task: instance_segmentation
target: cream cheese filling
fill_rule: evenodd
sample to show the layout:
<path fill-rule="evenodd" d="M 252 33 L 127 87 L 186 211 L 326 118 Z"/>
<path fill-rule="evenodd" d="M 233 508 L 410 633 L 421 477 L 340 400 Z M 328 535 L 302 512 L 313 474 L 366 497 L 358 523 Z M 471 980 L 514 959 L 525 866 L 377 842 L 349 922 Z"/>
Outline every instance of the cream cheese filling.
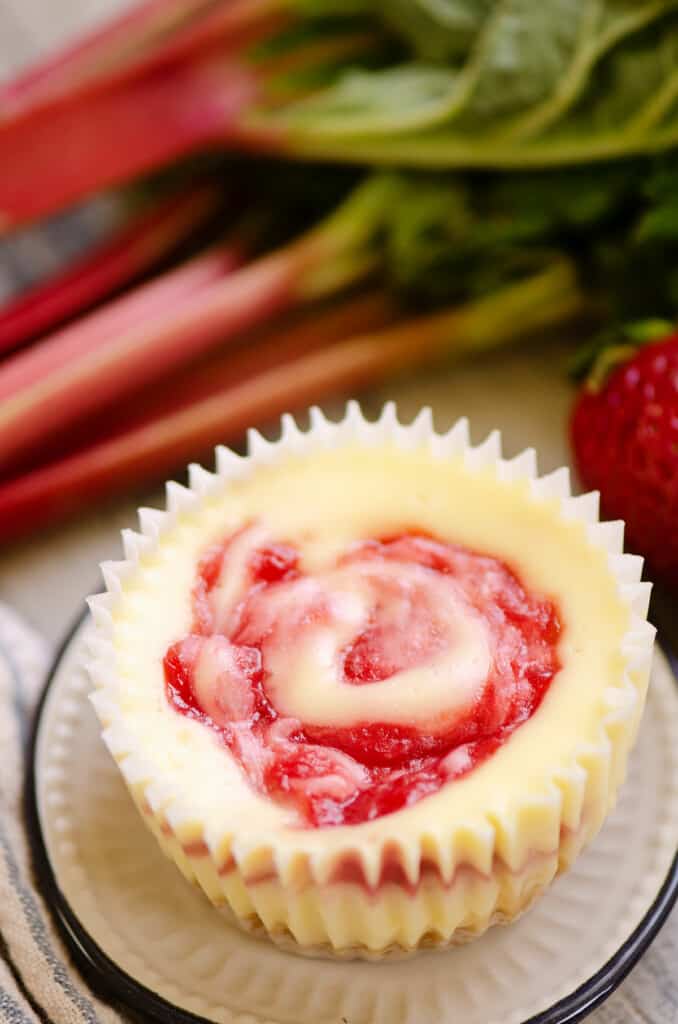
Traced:
<path fill-rule="evenodd" d="M 426 732 L 443 732 L 480 697 L 490 671 L 491 655 L 487 626 L 479 613 L 468 604 L 457 581 L 416 563 L 375 561 L 356 553 L 338 566 L 318 564 L 318 549 L 314 550 L 315 574 L 279 583 L 274 589 L 255 595 L 248 606 L 258 634 L 265 636 L 262 647 L 267 673 L 266 691 L 278 713 L 314 726 L 343 727 L 374 721 L 395 725 L 415 725 Z M 277 540 L 258 524 L 252 524 L 228 541 L 219 577 L 209 599 L 218 632 L 227 632 L 238 625 L 242 599 L 249 585 L 248 564 L 256 549 Z M 343 675 L 343 656 L 347 647 L 364 631 L 377 611 L 381 628 L 388 630 L 392 663 L 405 667 L 413 655 L 418 665 L 400 668 L 384 679 L 363 687 L 348 684 Z M 216 689 L 241 690 L 241 673 L 223 645 L 210 645 L 200 658 L 198 677 L 200 694 L 212 706 L 218 698 L 207 691 L 210 672 Z M 419 657 L 409 642 L 413 630 L 419 643 Z M 420 650 L 430 640 L 433 651 Z"/>
<path fill-rule="evenodd" d="M 164 779 L 206 825 L 208 842 L 230 832 L 276 830 L 276 841 L 295 849 L 320 850 L 328 843 L 344 844 L 353 832 L 380 840 L 396 831 L 422 833 L 442 822 L 473 825 L 530 794 L 547 796 L 552 778 L 582 744 L 596 741 L 604 709 L 604 690 L 621 683 L 625 663 L 619 646 L 629 624 L 629 613 L 602 551 L 589 543 L 583 523 L 563 519 L 558 501 L 534 499 L 528 482 L 500 482 L 493 470 L 471 470 L 461 459 L 441 460 L 427 450 L 403 451 L 391 445 L 367 448 L 350 446 L 281 459 L 234 480 L 191 511 L 184 512 L 125 582 L 114 612 L 114 643 L 121 704 L 126 724 L 159 779 Z M 177 715 L 165 699 L 162 659 L 168 646 L 190 631 L 191 595 L 197 563 L 204 551 L 251 521 L 301 548 L 308 565 L 326 565 L 352 542 L 414 528 L 505 560 L 527 586 L 557 601 L 564 628 L 558 651 L 562 667 L 537 712 L 487 761 L 412 807 L 365 824 L 302 832 L 294 827 L 289 812 L 253 791 L 228 751 L 206 727 Z M 466 618 L 460 634 L 455 671 L 465 662 L 469 694 L 487 653 L 477 625 Z M 296 651 L 299 686 L 286 696 L 308 718 L 323 714 L 308 683 L 323 653 Z M 344 711 L 338 704 L 332 713 L 333 724 Z"/>

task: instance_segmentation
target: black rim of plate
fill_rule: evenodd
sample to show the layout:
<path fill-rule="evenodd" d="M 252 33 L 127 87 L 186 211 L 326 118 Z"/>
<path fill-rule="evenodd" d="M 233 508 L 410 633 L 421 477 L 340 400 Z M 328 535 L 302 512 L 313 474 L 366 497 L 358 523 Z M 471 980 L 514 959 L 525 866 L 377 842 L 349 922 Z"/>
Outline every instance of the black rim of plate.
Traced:
<path fill-rule="evenodd" d="M 52 663 L 36 712 L 28 748 L 25 790 L 25 815 L 36 877 L 60 932 L 67 945 L 80 972 L 92 989 L 106 999 L 120 1004 L 143 1020 L 149 1019 L 169 1024 L 212 1024 L 207 1019 L 175 1006 L 128 974 L 105 953 L 80 922 L 61 890 L 49 859 L 38 812 L 36 765 L 36 748 L 46 699 L 61 663 L 87 614 L 85 610 L 67 633 Z M 522 1024 L 573 1024 L 582 1020 L 610 996 L 632 969 L 656 937 L 678 899 L 678 851 L 664 882 L 639 924 L 607 963 L 571 993 L 548 1008 L 525 1020 Z M 678 684 L 678 662 L 669 654 L 669 659 Z"/>

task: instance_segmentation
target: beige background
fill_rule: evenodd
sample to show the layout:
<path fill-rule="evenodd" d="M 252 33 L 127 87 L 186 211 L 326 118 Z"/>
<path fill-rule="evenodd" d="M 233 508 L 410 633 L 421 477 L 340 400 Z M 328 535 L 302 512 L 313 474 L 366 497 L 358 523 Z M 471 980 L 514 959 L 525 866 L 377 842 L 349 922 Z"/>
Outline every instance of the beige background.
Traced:
<path fill-rule="evenodd" d="M 71 37 L 73 33 L 96 23 L 112 13 L 128 5 L 127 0 L 0 0 L 0 80 L 11 75 L 38 56 Z"/>

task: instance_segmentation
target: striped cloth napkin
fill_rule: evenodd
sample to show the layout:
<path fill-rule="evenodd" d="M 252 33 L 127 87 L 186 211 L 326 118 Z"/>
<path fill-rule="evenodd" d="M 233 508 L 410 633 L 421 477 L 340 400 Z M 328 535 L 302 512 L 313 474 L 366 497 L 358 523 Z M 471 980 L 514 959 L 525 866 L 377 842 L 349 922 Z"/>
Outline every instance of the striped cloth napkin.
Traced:
<path fill-rule="evenodd" d="M 34 882 L 22 811 L 25 759 L 32 714 L 42 686 L 48 655 L 44 642 L 9 609 L 0 605 L 0 910 L 0 1024 L 121 1024 L 132 1019 L 98 1000 L 81 979 L 55 929 L 45 903 Z M 590 1017 L 591 1024 L 678 1024 L 678 913 L 674 912 L 664 931 L 627 980 L 611 999 Z M 426 1020 L 415 1024 L 434 1024 Z"/>
<path fill-rule="evenodd" d="M 95 998 L 72 966 L 67 952 L 56 932 L 45 904 L 33 881 L 29 845 L 23 825 L 23 792 L 26 749 L 33 711 L 41 689 L 48 657 L 45 643 L 9 609 L 0 604 L 0 1023 L 5 1024 L 120 1024 L 125 1018 Z"/>

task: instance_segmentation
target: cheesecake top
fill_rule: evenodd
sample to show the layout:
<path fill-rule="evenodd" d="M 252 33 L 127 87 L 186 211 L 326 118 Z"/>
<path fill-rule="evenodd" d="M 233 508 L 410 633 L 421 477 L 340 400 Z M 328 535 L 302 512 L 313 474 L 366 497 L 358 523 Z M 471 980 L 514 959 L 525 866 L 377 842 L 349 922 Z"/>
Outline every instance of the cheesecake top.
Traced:
<path fill-rule="evenodd" d="M 302 830 L 307 850 L 342 840 L 355 830 L 381 838 L 394 830 L 420 832 L 440 821 L 472 821 L 497 806 L 508 807 L 548 793 L 558 772 L 585 743 L 597 741 L 610 687 L 620 686 L 625 666 L 621 645 L 631 617 L 605 551 L 591 542 L 584 522 L 565 516 L 560 500 L 538 494 L 529 479 L 502 478 L 494 465 L 477 469 L 460 456 L 440 458 L 427 446 L 404 449 L 388 442 L 369 446 L 349 443 L 251 465 L 183 511 L 124 579 L 111 616 L 118 705 L 129 736 L 157 777 L 192 807 L 208 838 L 235 829 L 274 830 L 280 842 L 296 843 Z"/>

